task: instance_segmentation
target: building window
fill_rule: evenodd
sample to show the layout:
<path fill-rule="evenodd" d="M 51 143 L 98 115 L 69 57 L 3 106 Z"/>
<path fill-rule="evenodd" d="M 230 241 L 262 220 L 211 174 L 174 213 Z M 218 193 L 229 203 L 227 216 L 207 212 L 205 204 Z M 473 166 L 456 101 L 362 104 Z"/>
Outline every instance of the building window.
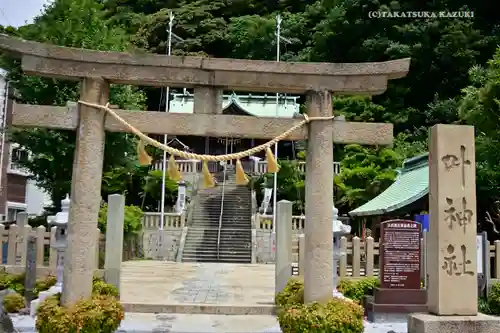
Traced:
<path fill-rule="evenodd" d="M 8 208 L 7 217 L 7 219 L 6 220 L 10 222 L 11 221 L 16 221 L 17 217 L 17 214 L 25 211 L 24 209 L 12 208 Z"/>
<path fill-rule="evenodd" d="M 27 151 L 20 147 L 14 147 L 12 148 L 11 161 L 11 168 L 16 169 L 21 169 L 21 167 L 20 163 L 28 161 L 29 157 L 29 153 Z"/>

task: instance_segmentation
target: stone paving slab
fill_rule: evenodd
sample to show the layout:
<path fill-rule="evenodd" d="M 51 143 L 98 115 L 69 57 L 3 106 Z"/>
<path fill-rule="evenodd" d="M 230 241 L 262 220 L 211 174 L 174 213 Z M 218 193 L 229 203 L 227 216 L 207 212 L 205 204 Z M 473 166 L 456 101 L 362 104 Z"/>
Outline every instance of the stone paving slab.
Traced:
<path fill-rule="evenodd" d="M 273 304 L 274 298 L 274 265 L 256 264 L 189 263 L 180 263 L 145 260 L 141 261 L 129 261 L 122 264 L 120 291 L 122 303 L 131 304 L 189 304 L 216 305 L 220 304 L 243 305 L 261 305 L 268 306 Z"/>
<path fill-rule="evenodd" d="M 169 327 L 163 332 L 179 333 L 280 333 L 281 331 L 274 316 L 258 316 L 216 315 L 169 314 L 168 314 L 168 319 Z M 157 319 L 156 315 L 152 314 L 138 313 L 126 313 L 125 318 L 121 326 L 117 332 L 128 333 L 132 332 L 137 333 L 148 333 L 161 326 L 162 322 Z M 388 323 L 382 324 L 375 324 L 365 323 L 365 333 L 387 333 L 392 330 L 396 333 L 407 333 L 406 324 L 392 324 Z M 28 316 L 13 316 L 13 321 L 16 328 L 19 332 L 35 332 L 34 327 L 34 319 Z M 162 332 L 161 330 L 155 330 L 155 332 Z"/>

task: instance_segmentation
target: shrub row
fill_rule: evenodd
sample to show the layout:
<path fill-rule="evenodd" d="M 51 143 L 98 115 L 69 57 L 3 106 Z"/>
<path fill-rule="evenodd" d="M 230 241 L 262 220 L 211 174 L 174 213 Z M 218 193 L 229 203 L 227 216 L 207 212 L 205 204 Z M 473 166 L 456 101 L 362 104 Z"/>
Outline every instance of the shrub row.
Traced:
<path fill-rule="evenodd" d="M 315 302 L 308 304 L 304 304 L 304 284 L 302 280 L 298 278 L 292 278 L 282 292 L 278 293 L 275 298 L 275 302 L 278 307 L 278 319 L 282 333 L 301 333 L 305 332 L 318 333 L 328 332 L 331 333 L 361 333 L 364 331 L 363 322 L 363 309 L 358 303 L 366 293 L 371 293 L 378 284 L 378 279 L 362 279 L 355 281 L 342 281 L 339 287 L 339 291 L 343 292 L 345 296 L 353 299 L 354 301 L 336 298 L 332 298 L 321 303 Z"/>
<path fill-rule="evenodd" d="M 25 278 L 25 273 L 16 275 L 1 272 L 0 275 L 0 290 L 4 290 L 9 289 L 15 291 L 15 293 L 9 294 L 4 297 L 3 302 L 4 310 L 8 313 L 13 313 L 17 312 L 25 307 L 25 290 L 24 286 Z M 40 292 L 47 290 L 51 287 L 56 284 L 56 278 L 53 276 L 49 276 L 45 278 L 37 280 L 33 292 L 34 296 L 37 297 Z"/>

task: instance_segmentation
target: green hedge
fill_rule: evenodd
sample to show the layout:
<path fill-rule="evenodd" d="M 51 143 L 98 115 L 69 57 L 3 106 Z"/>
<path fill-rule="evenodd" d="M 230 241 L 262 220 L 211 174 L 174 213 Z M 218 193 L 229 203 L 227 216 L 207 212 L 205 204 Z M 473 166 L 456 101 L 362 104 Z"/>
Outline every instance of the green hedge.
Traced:
<path fill-rule="evenodd" d="M 120 303 L 118 297 L 118 290 L 113 286 L 106 283 L 100 279 L 94 279 L 93 284 L 93 294 L 91 299 L 87 300 L 82 300 L 67 308 L 60 305 L 60 294 L 49 298 L 42 303 L 38 309 L 37 314 L 36 328 L 39 333 L 112 333 L 116 331 L 124 317 L 124 308 Z"/>
<path fill-rule="evenodd" d="M 288 283 L 282 292 L 278 293 L 275 298 L 275 303 L 279 306 L 278 315 L 278 319 L 282 333 L 301 333 L 305 332 L 320 333 L 326 332 L 353 333 L 362 333 L 364 329 L 363 326 L 363 308 L 354 301 L 335 298 L 330 299 L 323 303 L 316 302 L 309 304 L 304 304 L 304 284 L 302 279 L 298 278 L 292 278 Z M 344 283 L 344 285 L 349 287 L 348 291 L 352 290 L 352 294 L 359 294 L 361 290 L 369 290 L 373 283 L 371 280 L 352 287 L 353 285 Z"/>

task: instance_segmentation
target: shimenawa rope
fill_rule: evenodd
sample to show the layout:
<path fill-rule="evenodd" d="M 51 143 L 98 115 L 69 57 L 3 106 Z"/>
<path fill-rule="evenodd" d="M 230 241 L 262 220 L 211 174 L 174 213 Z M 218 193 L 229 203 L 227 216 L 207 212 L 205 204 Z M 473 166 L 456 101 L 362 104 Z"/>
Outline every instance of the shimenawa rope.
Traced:
<path fill-rule="evenodd" d="M 86 106 L 91 107 L 105 111 L 142 140 L 147 143 L 170 154 L 181 157 L 185 159 L 194 159 L 204 161 L 214 161 L 218 162 L 223 161 L 236 160 L 253 155 L 270 147 L 282 140 L 299 128 L 312 121 L 329 120 L 334 119 L 334 116 L 324 117 L 309 117 L 304 113 L 304 120 L 303 120 L 275 138 L 263 144 L 241 152 L 221 155 L 208 155 L 191 153 L 179 150 L 161 143 L 151 138 L 137 129 L 122 118 L 114 111 L 109 107 L 109 103 L 102 105 L 86 102 L 81 100 L 77 102 Z"/>

